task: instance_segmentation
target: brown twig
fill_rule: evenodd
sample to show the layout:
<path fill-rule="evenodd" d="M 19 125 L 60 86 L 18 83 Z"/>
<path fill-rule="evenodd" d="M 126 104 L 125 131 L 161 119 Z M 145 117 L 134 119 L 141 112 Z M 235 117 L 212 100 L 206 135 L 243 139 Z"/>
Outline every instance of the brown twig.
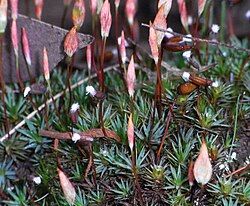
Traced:
<path fill-rule="evenodd" d="M 247 165 L 242 167 L 234 171 L 226 176 L 226 178 L 230 177 L 231 176 L 239 173 L 242 172 L 250 167 L 250 164 Z"/>
<path fill-rule="evenodd" d="M 84 158 L 88 157 L 87 156 L 83 149 L 78 145 L 77 146 L 77 147 L 82 155 L 83 155 Z"/>
<path fill-rule="evenodd" d="M 157 28 L 159 27 L 154 26 L 154 30 L 155 29 L 158 31 L 166 32 L 174 35 L 177 36 L 193 40 L 193 41 L 198 42 L 205 43 L 218 46 L 226 47 L 231 49 L 235 49 L 239 51 L 244 52 L 250 53 L 250 50 L 245 48 L 237 47 L 239 46 L 224 43 L 212 40 L 203 39 L 189 36 L 184 35 L 176 32 L 172 32 L 165 29 Z M 145 27 L 149 27 L 149 25 L 147 24 L 142 23 L 141 25 Z"/>
<path fill-rule="evenodd" d="M 77 132 L 81 137 L 82 138 L 78 141 L 88 142 L 92 142 L 93 141 L 93 137 L 98 138 L 105 137 L 109 138 L 114 139 L 119 142 L 120 141 L 120 137 L 116 135 L 116 133 L 112 131 L 108 130 L 106 130 L 106 137 L 104 134 L 102 130 L 103 129 L 91 129 L 83 132 Z M 71 140 L 72 138 L 72 133 L 70 132 L 63 132 L 65 133 L 58 132 L 54 132 L 46 130 L 39 130 L 39 135 L 48 137 L 53 138 L 64 140 Z"/>
<path fill-rule="evenodd" d="M 161 112 L 162 114 L 162 92 L 164 92 L 162 86 L 161 68 L 161 64 L 163 52 L 162 48 L 159 48 L 159 58 L 158 62 L 156 66 L 157 66 L 157 85 L 156 83 L 157 91 L 156 89 L 157 93 L 157 97 L 156 99 L 157 101 L 156 100 L 157 111 L 160 119 L 162 115 Z"/>
<path fill-rule="evenodd" d="M 93 156 L 91 154 L 91 150 L 92 152 L 91 146 L 88 147 L 89 155 L 89 161 L 87 167 L 85 171 L 84 178 L 85 176 L 85 180 L 89 186 L 93 186 L 92 185 L 88 178 L 88 174 L 93 164 L 92 165 L 93 160 Z"/>
<path fill-rule="evenodd" d="M 72 133 L 70 132 L 60 133 L 62 132 L 54 132 L 47 130 L 39 130 L 38 134 L 42 136 L 49 137 L 55 139 L 67 140 L 71 140 L 72 138 Z M 82 141 L 91 142 L 93 141 L 93 138 L 90 136 L 86 136 L 88 135 L 78 133 L 81 137 L 82 138 L 78 141 Z"/>
<path fill-rule="evenodd" d="M 94 181 L 95 186 L 97 186 L 97 180 L 96 182 L 97 177 L 96 179 L 97 176 L 96 169 L 94 162 L 94 155 L 93 150 L 90 144 L 89 147 L 89 154 L 91 158 L 91 162 L 93 171 Z"/>
<path fill-rule="evenodd" d="M 172 111 L 174 106 L 176 102 L 176 98 L 173 103 L 171 108 L 170 108 L 168 113 L 168 117 L 165 129 L 162 140 L 161 139 L 161 144 L 158 150 L 156 157 L 156 162 L 158 162 L 160 155 L 162 149 L 167 135 L 168 131 L 171 118 L 173 112 L 170 111 Z"/>
<path fill-rule="evenodd" d="M 174 75 L 178 76 L 182 75 L 183 71 L 187 71 L 191 74 L 195 74 L 203 72 L 209 70 L 209 69 L 214 67 L 218 64 L 214 63 L 209 65 L 202 66 L 199 70 L 195 70 L 188 68 L 184 68 L 180 69 L 171 65 L 164 61 L 162 61 L 161 66 L 165 68 L 166 70 L 170 72 Z M 140 51 L 144 53 L 152 59 L 153 59 L 152 55 L 150 54 L 146 51 L 139 45 L 136 45 L 136 46 Z M 148 71 L 147 66 L 141 68 L 143 72 L 144 70 L 147 74 L 151 74 L 153 72 L 149 70 Z M 134 44 L 137 44 L 134 42 L 132 42 L 132 40 L 128 40 Z M 163 76 L 164 78 L 164 73 Z"/>

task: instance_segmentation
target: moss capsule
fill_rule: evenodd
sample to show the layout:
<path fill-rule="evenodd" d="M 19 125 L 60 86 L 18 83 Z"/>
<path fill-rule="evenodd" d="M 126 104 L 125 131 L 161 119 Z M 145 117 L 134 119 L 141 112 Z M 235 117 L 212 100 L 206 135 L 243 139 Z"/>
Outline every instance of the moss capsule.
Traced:
<path fill-rule="evenodd" d="M 197 88 L 197 85 L 190 82 L 186 82 L 188 83 L 181 84 L 180 87 L 179 85 L 177 89 L 179 94 L 184 95 L 185 95 L 189 94 Z"/>

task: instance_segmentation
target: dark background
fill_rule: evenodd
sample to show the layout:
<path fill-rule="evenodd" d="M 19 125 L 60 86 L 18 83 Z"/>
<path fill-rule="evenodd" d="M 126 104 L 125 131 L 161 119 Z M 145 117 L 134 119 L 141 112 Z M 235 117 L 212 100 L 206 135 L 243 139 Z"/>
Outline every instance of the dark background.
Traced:
<path fill-rule="evenodd" d="M 237 4 L 232 6 L 232 15 L 234 26 L 234 30 L 236 35 L 240 37 L 248 37 L 250 32 L 250 21 L 246 19 L 245 14 L 250 8 L 250 0 L 243 0 Z M 64 7 L 63 4 L 63 0 L 44 0 L 44 7 L 42 16 L 42 20 L 49 23 L 59 26 L 61 25 L 61 18 L 63 14 Z M 156 0 L 138 0 L 138 10 L 136 16 L 139 23 L 148 23 L 150 19 L 153 22 L 156 12 Z M 176 1 L 178 0 L 173 0 L 173 4 L 167 21 L 168 22 L 168 26 L 172 27 L 176 31 L 181 31 L 180 19 L 179 16 L 178 7 Z M 29 13 L 31 17 L 35 17 L 34 10 L 34 5 L 33 0 L 19 0 L 19 13 L 23 14 L 27 14 Z M 87 12 L 85 20 L 81 32 L 87 33 L 91 33 L 91 16 L 89 8 L 89 1 L 85 0 L 85 4 Z M 221 6 L 222 0 L 215 0 L 214 13 L 214 23 L 220 24 Z M 120 15 L 120 22 L 126 24 L 126 18 L 124 18 L 124 12 L 125 0 L 121 0 L 119 9 Z M 70 29 L 72 25 L 70 14 L 71 9 L 69 9 L 67 15 L 65 24 L 65 28 Z M 142 40 L 143 39 L 147 38 L 148 33 L 146 28 L 140 27 L 140 32 Z M 194 0 L 186 0 L 187 5 L 193 4 L 193 7 L 196 7 L 198 1 Z M 110 0 L 113 12 L 114 14 L 114 1 Z M 231 7 L 230 6 L 229 0 L 225 2 L 227 2 L 227 8 Z M 228 23 L 226 21 L 225 26 L 227 30 Z M 71 8 L 73 4 L 73 0 L 72 0 L 71 4 Z M 114 32 L 111 32 L 111 35 L 114 35 Z M 123 28 L 119 28 L 120 30 Z"/>

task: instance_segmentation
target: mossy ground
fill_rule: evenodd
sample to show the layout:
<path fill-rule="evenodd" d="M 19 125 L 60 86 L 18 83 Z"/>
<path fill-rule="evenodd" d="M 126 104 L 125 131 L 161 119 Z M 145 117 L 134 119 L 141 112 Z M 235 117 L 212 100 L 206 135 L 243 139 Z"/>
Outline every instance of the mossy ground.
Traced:
<path fill-rule="evenodd" d="M 249 140 L 249 83 L 249 65 L 243 69 L 243 75 L 238 79 L 239 71 L 242 63 L 246 57 L 239 52 L 226 49 L 227 57 L 221 56 L 221 49 L 210 47 L 209 52 L 209 62 L 217 65 L 198 75 L 219 82 L 218 88 L 202 87 L 188 95 L 177 95 L 177 88 L 183 81 L 180 76 L 174 75 L 162 67 L 162 73 L 167 77 L 163 79 L 163 87 L 171 106 L 177 98 L 163 149 L 157 162 L 156 155 L 163 136 L 169 114 L 169 107 L 163 96 L 162 118 L 157 113 L 151 132 L 154 98 L 155 80 L 150 80 L 138 61 L 136 69 L 136 83 L 133 114 L 133 120 L 135 127 L 136 155 L 136 166 L 143 197 L 148 205 L 194 205 L 200 193 L 200 186 L 195 183 L 193 187 L 189 187 L 187 175 L 189 162 L 196 159 L 199 151 L 201 139 L 204 135 L 206 140 L 213 167 L 213 175 L 202 196 L 201 205 L 231 205 L 231 203 L 245 205 L 249 204 L 249 169 L 227 178 L 227 175 L 249 163 Z M 103 103 L 103 118 L 105 128 L 114 131 L 121 138 L 120 142 L 104 138 L 95 138 L 92 146 L 94 157 L 94 165 L 87 174 L 87 182 L 84 176 L 86 171 L 89 159 L 89 152 L 83 147 L 84 155 L 80 151 L 77 144 L 71 141 L 59 140 L 58 153 L 53 150 L 53 140 L 38 135 L 38 130 L 46 128 L 45 110 L 32 118 L 9 139 L 1 143 L 1 184 L 2 204 L 13 205 L 17 204 L 26 205 L 34 204 L 45 205 L 66 205 L 57 175 L 57 155 L 61 167 L 77 190 L 77 198 L 74 205 L 120 205 L 125 204 L 134 205 L 138 204 L 137 193 L 132 169 L 127 137 L 127 124 L 130 108 L 130 100 L 118 69 L 115 68 L 105 73 L 106 97 Z M 73 126 L 75 132 L 101 127 L 98 114 L 99 103 L 92 100 L 86 93 L 85 89 L 88 84 L 98 88 L 97 78 L 94 78 L 72 90 L 72 101 L 80 104 L 78 123 Z M 16 85 L 10 85 L 8 89 L 7 104 L 8 117 L 12 127 L 33 111 L 33 107 L 21 94 L 15 93 Z M 52 131 L 69 132 L 73 129 L 69 113 L 69 93 L 55 101 L 63 121 L 62 126 L 51 103 L 47 108 L 48 122 Z M 51 85 L 54 95 L 65 89 L 66 73 L 62 66 L 52 72 L 51 79 Z M 176 65 L 183 65 L 183 71 L 190 66 L 177 52 L 169 64 Z M 71 85 L 87 76 L 86 72 L 75 69 L 71 79 Z M 42 104 L 45 95 L 30 95 L 38 104 Z M 32 180 L 35 176 L 40 176 L 42 181 L 40 185 L 36 185 Z M 5 134 L 3 114 L 1 135 Z M 236 160 L 231 158 L 232 152 L 236 152 Z M 144 56 L 146 65 L 152 65 Z M 201 58 L 205 57 L 201 49 Z M 167 56 L 163 61 L 169 61 Z"/>

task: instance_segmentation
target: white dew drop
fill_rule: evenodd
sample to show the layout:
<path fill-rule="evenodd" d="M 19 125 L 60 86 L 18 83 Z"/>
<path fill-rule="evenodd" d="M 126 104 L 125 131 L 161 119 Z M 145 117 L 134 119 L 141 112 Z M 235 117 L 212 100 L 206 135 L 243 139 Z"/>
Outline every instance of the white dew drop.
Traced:
<path fill-rule="evenodd" d="M 79 139 L 80 141 L 81 137 L 78 133 L 74 133 L 72 136 L 72 142 L 73 140 L 75 144 Z"/>
<path fill-rule="evenodd" d="M 32 179 L 34 183 L 38 185 L 41 184 L 41 178 L 42 177 L 39 176 L 35 177 Z"/>
<path fill-rule="evenodd" d="M 184 81 L 189 81 L 190 75 L 191 74 L 187 72 L 183 72 L 182 77 Z"/>
<path fill-rule="evenodd" d="M 24 93 L 24 97 L 26 97 L 29 93 L 31 90 L 31 88 L 29 86 L 25 88 Z"/>
<path fill-rule="evenodd" d="M 87 95 L 90 94 L 93 98 L 96 94 L 96 91 L 94 87 L 92 86 L 87 86 L 86 89 L 86 93 Z"/>
<path fill-rule="evenodd" d="M 80 107 L 79 103 L 73 103 L 70 110 L 71 113 L 75 113 Z"/>

